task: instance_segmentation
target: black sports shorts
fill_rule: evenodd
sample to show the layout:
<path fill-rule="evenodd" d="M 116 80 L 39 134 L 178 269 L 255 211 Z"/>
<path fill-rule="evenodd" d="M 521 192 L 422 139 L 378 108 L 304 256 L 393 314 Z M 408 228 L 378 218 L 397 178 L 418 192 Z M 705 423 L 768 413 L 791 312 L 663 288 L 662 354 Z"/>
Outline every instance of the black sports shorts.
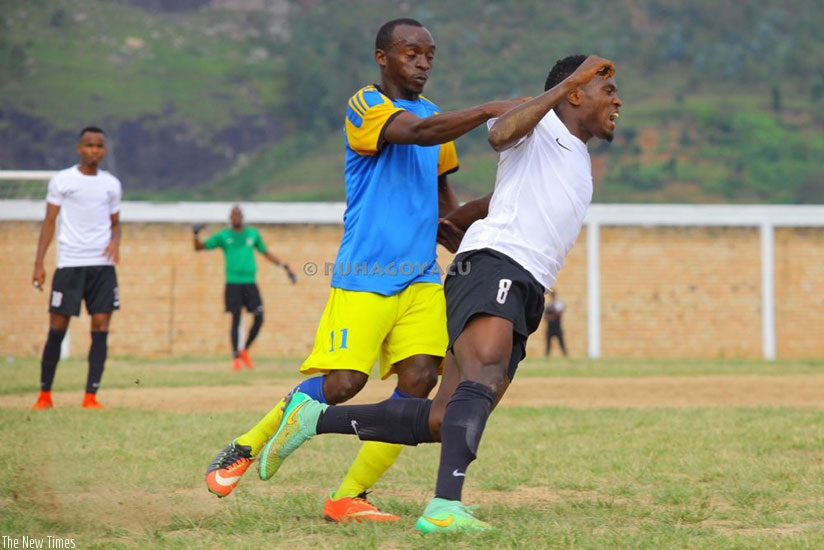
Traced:
<path fill-rule="evenodd" d="M 563 331 L 560 322 L 556 321 L 550 321 L 547 326 L 547 335 L 562 335 Z"/>
<path fill-rule="evenodd" d="M 504 318 L 514 323 L 513 348 L 508 373 L 510 379 L 514 378 L 518 363 L 526 356 L 527 337 L 537 330 L 543 315 L 545 289 L 528 271 L 506 255 L 491 249 L 486 248 L 464 252 L 456 256 L 445 280 L 445 293 L 447 305 L 447 321 L 450 349 L 471 318 L 480 313 Z"/>
<path fill-rule="evenodd" d="M 81 301 L 85 301 L 87 312 L 91 315 L 99 313 L 109 313 L 119 309 L 120 305 L 118 284 L 114 266 L 106 265 L 100 266 L 66 267 L 56 269 L 53 276 L 49 312 L 76 317 L 80 314 Z"/>
<path fill-rule="evenodd" d="M 225 289 L 225 312 L 240 313 L 243 306 L 248 311 L 252 313 L 259 313 L 263 311 L 263 306 L 261 297 L 257 285 L 254 283 L 243 284 L 227 283 Z"/>

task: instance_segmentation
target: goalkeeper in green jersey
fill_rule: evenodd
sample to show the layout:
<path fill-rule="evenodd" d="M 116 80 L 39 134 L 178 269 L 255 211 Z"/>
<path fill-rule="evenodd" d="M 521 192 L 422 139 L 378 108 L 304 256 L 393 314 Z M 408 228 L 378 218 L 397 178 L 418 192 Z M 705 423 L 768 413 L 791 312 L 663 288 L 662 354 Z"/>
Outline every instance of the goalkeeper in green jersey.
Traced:
<path fill-rule="evenodd" d="M 253 368 L 253 363 L 247 351 L 258 335 L 263 322 L 263 305 L 259 290 L 256 284 L 256 264 L 254 250 L 258 251 L 271 262 L 284 268 L 292 283 L 296 283 L 296 277 L 287 264 L 267 250 L 259 232 L 256 228 L 244 225 L 242 209 L 237 205 L 232 208 L 230 216 L 231 226 L 218 231 L 205 241 L 200 241 L 199 234 L 204 227 L 202 223 L 192 226 L 194 237 L 194 250 L 199 251 L 220 248 L 224 251 L 226 270 L 225 303 L 226 311 L 232 314 L 231 329 L 231 340 L 233 352 L 233 370 L 241 370 L 243 363 L 248 368 Z M 254 321 L 242 346 L 240 342 L 239 327 L 241 314 L 243 307 L 254 316 Z"/>

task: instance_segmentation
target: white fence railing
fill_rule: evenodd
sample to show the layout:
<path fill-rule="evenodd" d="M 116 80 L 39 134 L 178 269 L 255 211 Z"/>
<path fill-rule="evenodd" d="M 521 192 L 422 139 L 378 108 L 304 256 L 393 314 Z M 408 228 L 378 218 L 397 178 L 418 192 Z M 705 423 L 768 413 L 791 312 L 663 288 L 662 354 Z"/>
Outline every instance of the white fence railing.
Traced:
<path fill-rule="evenodd" d="M 694 226 L 755 227 L 760 233 L 762 319 L 761 323 L 763 358 L 773 360 L 776 356 L 774 265 L 775 251 L 774 232 L 776 227 L 824 227 L 824 205 L 672 205 L 650 204 L 595 204 L 590 206 L 585 221 L 587 232 L 587 313 L 588 357 L 597 358 L 601 356 L 601 303 L 600 228 L 607 226 Z M 224 222 L 233 202 L 158 203 L 139 201 L 126 201 L 122 207 L 121 222 L 189 223 L 194 222 Z M 342 224 L 344 203 L 300 203 L 240 202 L 245 218 L 249 223 L 292 224 Z M 0 221 L 9 220 L 40 221 L 44 213 L 43 200 L 0 200 Z M 0 179 L 48 179 L 53 172 L 0 171 Z"/>

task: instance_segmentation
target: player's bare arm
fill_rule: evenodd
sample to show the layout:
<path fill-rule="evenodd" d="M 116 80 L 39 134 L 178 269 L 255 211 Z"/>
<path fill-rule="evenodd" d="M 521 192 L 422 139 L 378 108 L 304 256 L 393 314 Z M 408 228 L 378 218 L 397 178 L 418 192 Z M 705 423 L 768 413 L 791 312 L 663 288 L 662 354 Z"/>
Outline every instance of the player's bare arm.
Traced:
<path fill-rule="evenodd" d="M 288 277 L 290 281 L 294 284 L 297 282 L 296 276 L 287 263 L 283 262 L 280 258 L 267 251 L 262 253 L 268 260 L 276 265 L 281 266 L 285 270 Z"/>
<path fill-rule="evenodd" d="M 493 193 L 490 193 L 486 195 L 467 202 L 451 212 L 445 218 L 462 230 L 466 231 L 472 223 L 487 216 L 489 206 Z"/>
<path fill-rule="evenodd" d="M 421 118 L 410 112 L 404 112 L 395 117 L 385 128 L 384 139 L 388 142 L 399 144 L 413 144 L 427 146 L 440 144 L 452 141 L 474 129 L 492 118 L 498 117 L 529 99 L 527 98 L 519 98 L 491 102 L 461 110 L 448 112 L 435 116 Z"/>
<path fill-rule="evenodd" d="M 458 207 L 459 203 L 455 194 L 449 184 L 447 175 L 446 174 L 438 176 L 438 191 L 439 217 L 443 218 Z"/>
<path fill-rule="evenodd" d="M 276 265 L 280 266 L 284 264 L 283 263 L 281 259 L 275 255 L 267 251 L 268 252 L 262 252 L 262 253 L 268 260 Z"/>
<path fill-rule="evenodd" d="M 53 238 L 60 207 L 51 203 L 47 203 L 46 208 L 46 212 L 39 236 L 32 278 L 32 283 L 34 287 L 42 291 L 45 280 L 44 258 L 47 251 Z"/>
<path fill-rule="evenodd" d="M 438 180 L 439 218 L 439 222 L 436 241 L 450 251 L 454 253 L 457 249 L 463 237 L 464 231 L 453 225 L 449 222 L 445 221 L 445 217 L 451 212 L 458 208 L 459 204 L 453 191 L 449 185 L 447 175 L 441 175 Z"/>
<path fill-rule="evenodd" d="M 488 195 L 474 199 L 450 211 L 447 215 L 440 218 L 438 232 L 438 242 L 444 246 L 451 252 L 456 252 L 465 233 L 473 222 L 483 218 L 487 215 L 492 193 Z"/>
<path fill-rule="evenodd" d="M 121 238 L 121 225 L 119 221 L 119 213 L 115 213 L 111 215 L 111 239 L 105 250 L 106 256 L 110 258 L 114 264 L 119 264 L 119 246 Z"/>
<path fill-rule="evenodd" d="M 488 140 L 493 149 L 499 152 L 509 149 L 530 132 L 550 110 L 578 88 L 585 85 L 597 75 L 605 80 L 613 77 L 615 72 L 614 64 L 610 61 L 598 56 L 593 55 L 588 57 L 574 73 L 557 85 L 499 117 L 488 133 Z"/>

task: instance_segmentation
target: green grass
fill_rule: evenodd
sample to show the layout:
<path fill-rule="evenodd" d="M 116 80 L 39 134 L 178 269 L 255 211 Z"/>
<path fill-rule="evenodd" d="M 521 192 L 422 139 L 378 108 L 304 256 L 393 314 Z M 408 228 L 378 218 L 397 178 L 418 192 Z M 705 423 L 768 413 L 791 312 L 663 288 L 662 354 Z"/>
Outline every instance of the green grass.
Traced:
<path fill-rule="evenodd" d="M 595 378 L 666 376 L 757 375 L 767 376 L 824 374 L 824 362 L 812 360 L 792 360 L 770 361 L 745 360 L 642 359 L 607 358 L 595 360 L 580 358 L 569 358 L 548 361 L 542 358 L 527 358 L 518 369 L 517 378 L 536 377 L 572 377 Z M 302 358 L 260 358 L 265 367 L 246 372 L 241 379 L 227 367 L 225 358 L 132 359 L 128 358 L 113 358 L 108 360 L 104 381 L 105 388 L 162 387 L 175 387 L 221 385 L 251 385 L 276 380 L 290 382 L 296 380 L 298 367 Z M 39 374 L 39 361 L 35 359 L 8 358 L 5 363 L 0 362 L 0 372 L 3 382 L 0 386 L 0 395 L 13 395 L 36 391 Z M 55 391 L 68 390 L 83 390 L 85 383 L 87 367 L 84 358 L 73 358 L 60 361 L 55 382 Z"/>
<path fill-rule="evenodd" d="M 431 495 L 440 448 L 434 444 L 407 449 L 376 487 L 373 500 L 404 518 L 392 525 L 329 525 L 319 515 L 326 493 L 335 488 L 359 445 L 353 437 L 329 436 L 314 438 L 286 463 L 275 478 L 263 484 L 253 470 L 228 499 L 218 500 L 206 492 L 202 478 L 206 465 L 231 436 L 250 426 L 264 411 L 174 413 L 116 408 L 103 413 L 63 407 L 45 412 L 0 408 L 0 511 L 0 534 L 14 538 L 51 536 L 74 539 L 77 548 L 595 548 L 824 548 L 824 408 L 656 408 L 586 409 L 508 407 L 493 413 L 466 486 L 465 501 L 482 504 L 477 514 L 500 529 L 496 534 L 425 536 L 414 530 L 413 523 Z M 516 385 L 538 376 L 626 377 L 654 375 L 820 374 L 822 367 L 808 362 L 714 361 L 532 360 L 522 365 Z M 113 359 L 107 369 L 103 389 L 141 384 L 154 387 L 231 386 L 294 378 L 297 361 L 258 361 L 261 366 L 240 379 L 219 361 L 188 359 L 161 361 Z M 37 362 L 26 358 L 2 364 L 2 395 L 35 394 Z M 55 390 L 80 390 L 86 373 L 80 359 L 61 362 Z"/>

